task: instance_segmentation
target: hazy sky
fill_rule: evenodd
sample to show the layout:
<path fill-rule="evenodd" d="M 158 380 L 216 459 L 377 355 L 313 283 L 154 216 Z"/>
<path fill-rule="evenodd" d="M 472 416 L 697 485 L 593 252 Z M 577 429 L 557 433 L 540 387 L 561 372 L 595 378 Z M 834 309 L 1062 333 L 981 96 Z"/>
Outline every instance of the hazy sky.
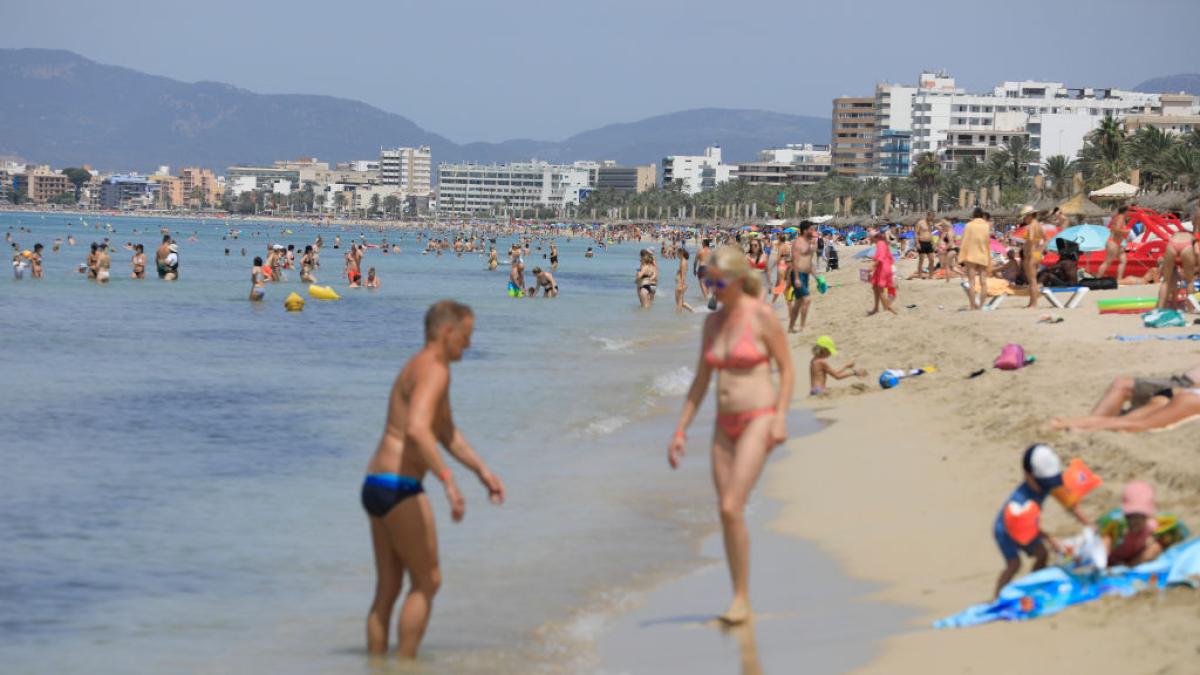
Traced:
<path fill-rule="evenodd" d="M 266 93 L 316 93 L 358 99 L 408 117 L 425 128 L 461 142 L 521 137 L 554 140 L 598 126 L 696 107 L 740 107 L 829 117 L 832 96 L 870 93 L 877 81 L 915 82 L 921 68 L 945 68 L 967 89 L 988 89 L 1004 79 L 1050 79 L 1076 86 L 1132 86 L 1149 77 L 1200 71 L 1200 0 L 782 0 L 654 0 L 409 2 L 209 0 L 205 2 L 57 0 L 46 2 L 0 0 L 0 46 L 65 48 L 94 60 L 188 81 L 215 80 Z"/>

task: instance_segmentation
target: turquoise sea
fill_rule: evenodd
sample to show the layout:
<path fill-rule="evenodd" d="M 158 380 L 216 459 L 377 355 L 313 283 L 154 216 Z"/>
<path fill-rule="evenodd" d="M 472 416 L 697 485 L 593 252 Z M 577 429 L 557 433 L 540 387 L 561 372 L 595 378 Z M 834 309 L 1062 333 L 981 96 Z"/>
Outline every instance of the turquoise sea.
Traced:
<path fill-rule="evenodd" d="M 487 503 L 482 488 L 468 480 L 466 520 L 453 526 L 438 488 L 430 491 L 438 519 L 445 579 L 421 659 L 434 672 L 556 672 L 586 668 L 605 618 L 633 590 L 696 565 L 695 538 L 715 521 L 704 453 L 678 473 L 667 470 L 664 454 L 697 351 L 699 316 L 677 316 L 671 298 L 672 261 L 662 264 L 663 293 L 651 311 L 638 310 L 633 281 L 640 243 L 617 244 L 585 260 L 586 240 L 560 238 L 559 299 L 508 299 L 505 267 L 489 273 L 480 254 L 424 256 L 413 232 L 365 232 L 367 242 L 399 242 L 399 255 L 369 250 L 364 265 L 378 268 L 381 290 L 346 289 L 335 234 L 346 244 L 361 233 L 353 228 L 57 214 L 1 213 L 0 225 L 23 248 L 45 244 L 45 279 L 0 282 L 5 383 L 0 431 L 5 488 L 0 496 L 0 660 L 6 672 L 367 672 L 362 625 L 374 585 L 367 521 L 357 499 L 362 473 L 381 432 L 389 387 L 405 359 L 421 345 L 421 316 L 430 302 L 449 297 L 470 303 L 477 315 L 473 348 L 453 371 L 452 399 L 459 426 L 508 485 L 509 502 L 499 509 Z M 319 281 L 335 285 L 341 302 L 309 301 L 303 313 L 285 313 L 282 298 L 303 288 L 297 277 L 268 286 L 266 303 L 248 303 L 250 259 L 272 243 L 310 244 L 319 232 L 325 240 Z M 181 242 L 180 281 L 131 280 L 124 242 L 143 243 L 151 260 L 163 226 Z M 90 243 L 108 236 L 114 245 L 112 284 L 89 284 L 76 270 Z M 53 254 L 50 243 L 70 234 L 78 243 Z M 243 232 L 238 240 L 223 240 L 231 226 Z M 535 249 L 526 264 L 547 264 Z M 502 253 L 514 238 L 499 237 Z"/>

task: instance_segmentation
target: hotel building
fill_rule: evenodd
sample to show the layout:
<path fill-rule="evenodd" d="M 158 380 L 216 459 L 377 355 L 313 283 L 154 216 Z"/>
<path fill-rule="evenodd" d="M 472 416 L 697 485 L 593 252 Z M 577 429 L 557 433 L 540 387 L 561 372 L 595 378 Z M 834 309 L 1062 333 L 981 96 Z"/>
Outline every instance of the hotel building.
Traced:
<path fill-rule="evenodd" d="M 708 190 L 735 177 L 736 173 L 736 166 L 723 164 L 720 145 L 715 145 L 706 148 L 702 156 L 670 156 L 663 159 L 663 186 L 666 187 L 678 180 L 682 182 L 682 193 L 692 195 Z"/>
<path fill-rule="evenodd" d="M 397 186 L 406 194 L 421 196 L 428 196 L 432 190 L 432 153 L 428 145 L 415 148 L 405 147 L 389 149 L 381 148 L 379 162 L 380 184 L 387 186 Z"/>
<path fill-rule="evenodd" d="M 496 211 L 516 211 L 541 207 L 557 208 L 579 203 L 581 190 L 585 195 L 590 186 L 589 169 L 567 165 L 557 165 L 539 161 L 503 164 L 440 164 L 438 170 L 438 210 L 445 213 L 466 214 Z"/>

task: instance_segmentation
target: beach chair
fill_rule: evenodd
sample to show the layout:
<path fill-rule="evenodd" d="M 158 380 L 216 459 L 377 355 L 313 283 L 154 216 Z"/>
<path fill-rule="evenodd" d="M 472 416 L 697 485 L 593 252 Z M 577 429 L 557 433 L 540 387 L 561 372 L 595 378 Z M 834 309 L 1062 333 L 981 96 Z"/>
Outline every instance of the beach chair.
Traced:
<path fill-rule="evenodd" d="M 1055 307 L 1061 309 L 1073 309 L 1078 307 L 1084 297 L 1091 289 L 1081 286 L 1076 287 L 1042 287 L 1041 294 Z M 1065 303 L 1059 300 L 1056 293 L 1072 293 Z"/>
<path fill-rule="evenodd" d="M 995 295 L 988 295 L 984 304 L 983 309 L 988 310 L 994 310 L 1000 307 L 1009 294 L 1007 292 Z M 970 304 L 972 291 L 970 286 L 967 281 L 962 281 L 961 285 Z"/>

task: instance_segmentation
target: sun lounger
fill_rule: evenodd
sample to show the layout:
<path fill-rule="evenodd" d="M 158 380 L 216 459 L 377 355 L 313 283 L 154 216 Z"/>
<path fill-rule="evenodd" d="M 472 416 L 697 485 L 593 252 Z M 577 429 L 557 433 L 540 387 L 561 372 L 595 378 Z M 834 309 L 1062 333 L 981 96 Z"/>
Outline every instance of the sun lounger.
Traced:
<path fill-rule="evenodd" d="M 1008 296 L 1007 292 L 1001 294 L 988 296 L 984 304 L 984 309 L 989 310 L 997 310 Z M 964 281 L 960 284 L 968 298 L 968 302 L 971 302 L 971 298 L 972 292 L 968 282 Z"/>
<path fill-rule="evenodd" d="M 1054 288 L 1044 287 L 1041 289 L 1041 293 L 1054 307 L 1062 309 L 1074 309 L 1080 304 L 1084 296 L 1088 293 L 1090 289 L 1082 286 L 1076 287 L 1058 287 Z M 1055 293 L 1072 293 L 1065 303 L 1059 300 Z"/>

